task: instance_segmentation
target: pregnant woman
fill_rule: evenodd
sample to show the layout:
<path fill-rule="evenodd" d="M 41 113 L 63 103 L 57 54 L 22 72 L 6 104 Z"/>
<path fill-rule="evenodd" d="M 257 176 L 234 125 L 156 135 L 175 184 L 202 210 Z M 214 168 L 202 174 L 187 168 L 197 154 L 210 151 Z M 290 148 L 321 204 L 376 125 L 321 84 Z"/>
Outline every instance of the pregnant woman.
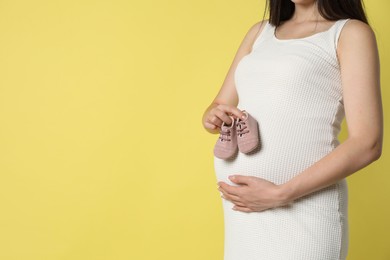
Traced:
<path fill-rule="evenodd" d="M 346 259 L 348 247 L 347 185 L 345 178 L 380 158 L 382 147 L 383 121 L 379 73 L 379 61 L 375 36 L 367 21 L 361 0 L 268 0 L 269 20 L 260 21 L 250 28 L 238 50 L 220 91 L 205 112 L 202 119 L 204 128 L 211 133 L 221 135 L 215 146 L 222 145 L 226 152 L 234 151 L 232 156 L 214 156 L 214 164 L 224 208 L 225 234 L 224 260 L 333 260 Z M 253 151 L 245 152 L 237 149 L 237 140 L 246 134 L 255 132 L 258 130 L 259 143 Z M 344 115 L 348 128 L 348 138 L 340 144 L 337 138 Z M 240 123 L 248 116 L 259 124 L 248 124 L 243 132 Z"/>

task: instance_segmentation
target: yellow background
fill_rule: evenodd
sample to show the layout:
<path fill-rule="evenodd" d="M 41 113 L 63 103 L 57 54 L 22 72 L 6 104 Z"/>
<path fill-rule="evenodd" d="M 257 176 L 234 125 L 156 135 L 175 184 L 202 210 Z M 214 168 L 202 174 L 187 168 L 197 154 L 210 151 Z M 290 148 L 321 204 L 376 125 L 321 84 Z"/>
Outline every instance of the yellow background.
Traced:
<path fill-rule="evenodd" d="M 73 260 L 128 259 L 217 260 L 223 257 L 223 215 L 213 167 L 212 149 L 217 136 L 208 134 L 201 126 L 201 116 L 218 91 L 240 43 L 248 29 L 263 17 L 264 1 L 199 0 L 195 1 L 171 0 L 166 1 L 84 0 L 35 0 L 0 0 L 0 260 Z M 385 138 L 383 156 L 379 161 L 349 178 L 350 202 L 350 260 L 389 260 L 390 208 L 388 138 Z M 383 97 L 386 121 L 389 122 L 389 108 L 390 59 L 388 25 L 389 0 L 378 0 L 366 2 L 369 18 L 377 35 L 381 56 Z M 385 137 L 390 134 L 386 128 Z"/>

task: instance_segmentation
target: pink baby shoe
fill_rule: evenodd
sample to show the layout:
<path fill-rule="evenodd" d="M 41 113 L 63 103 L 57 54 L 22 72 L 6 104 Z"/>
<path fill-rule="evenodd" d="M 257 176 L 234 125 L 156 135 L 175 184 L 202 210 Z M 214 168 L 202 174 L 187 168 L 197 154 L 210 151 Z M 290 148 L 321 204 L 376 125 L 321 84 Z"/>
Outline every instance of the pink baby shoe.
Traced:
<path fill-rule="evenodd" d="M 235 124 L 235 119 L 231 116 L 229 117 L 233 120 L 230 126 L 227 126 L 224 121 L 221 126 L 220 135 L 215 145 L 214 150 L 214 155 L 219 158 L 222 159 L 228 159 L 232 157 L 236 152 L 238 147 L 237 146 L 237 142 Z"/>
<path fill-rule="evenodd" d="M 244 111 L 242 112 L 246 115 L 245 119 L 241 119 L 239 118 L 236 122 L 236 131 L 238 147 L 239 151 L 243 153 L 248 153 L 254 150 L 259 144 L 259 136 L 258 123 L 248 112 Z"/>

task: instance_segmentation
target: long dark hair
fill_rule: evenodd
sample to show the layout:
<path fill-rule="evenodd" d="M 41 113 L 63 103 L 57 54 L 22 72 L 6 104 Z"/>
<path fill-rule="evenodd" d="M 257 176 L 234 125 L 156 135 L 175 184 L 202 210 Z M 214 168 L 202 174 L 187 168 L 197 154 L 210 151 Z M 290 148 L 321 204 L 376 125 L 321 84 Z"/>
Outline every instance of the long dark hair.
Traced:
<path fill-rule="evenodd" d="M 350 18 L 351 19 L 356 19 L 368 24 L 368 21 L 364 9 L 364 5 L 361 0 L 317 0 L 318 10 L 321 16 L 328 20 L 335 21 L 337 20 Z M 267 0 L 266 9 L 268 9 L 269 15 L 269 23 L 275 26 L 279 26 L 283 21 L 289 20 L 292 16 L 294 12 L 295 8 L 295 4 L 290 0 Z"/>

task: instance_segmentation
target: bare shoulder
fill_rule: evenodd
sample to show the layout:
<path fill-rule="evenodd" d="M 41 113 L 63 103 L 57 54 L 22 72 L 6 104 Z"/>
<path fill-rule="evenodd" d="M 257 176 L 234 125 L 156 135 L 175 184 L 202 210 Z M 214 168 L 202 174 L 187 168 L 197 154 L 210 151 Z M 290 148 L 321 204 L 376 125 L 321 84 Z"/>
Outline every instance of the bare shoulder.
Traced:
<path fill-rule="evenodd" d="M 253 25 L 252 25 L 251 29 L 252 29 L 257 32 L 258 31 L 262 29 L 268 21 L 269 20 L 262 20 L 257 22 Z"/>
<path fill-rule="evenodd" d="M 258 22 L 257 22 L 249 28 L 248 35 L 249 35 L 253 38 L 254 38 L 260 34 L 265 25 L 268 21 L 269 20 L 262 20 Z"/>
<path fill-rule="evenodd" d="M 262 20 L 258 22 L 257 22 L 250 27 L 246 35 L 244 40 L 245 44 L 244 44 L 248 50 L 249 51 L 251 50 L 254 43 L 256 39 L 260 34 L 262 31 L 268 20 Z"/>
<path fill-rule="evenodd" d="M 371 43 L 375 43 L 376 41 L 375 33 L 369 25 L 359 20 L 354 19 L 350 19 L 344 26 L 340 34 L 339 41 L 340 48 L 341 47 L 364 42 L 368 44 L 371 42 Z"/>

